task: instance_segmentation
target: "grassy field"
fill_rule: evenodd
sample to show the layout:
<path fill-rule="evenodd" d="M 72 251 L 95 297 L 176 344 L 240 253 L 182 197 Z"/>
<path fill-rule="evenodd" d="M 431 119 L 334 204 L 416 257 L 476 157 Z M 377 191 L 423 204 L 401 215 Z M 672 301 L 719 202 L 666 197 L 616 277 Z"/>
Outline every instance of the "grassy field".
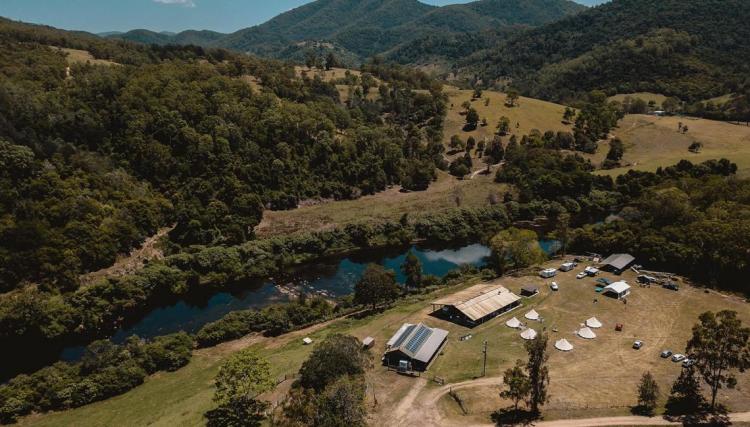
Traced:
<path fill-rule="evenodd" d="M 60 51 L 65 53 L 68 64 L 72 65 L 81 63 L 82 64 L 89 63 L 93 65 L 121 65 L 115 62 L 107 60 L 97 59 L 89 52 L 84 50 L 71 49 L 67 48 L 52 47 L 52 49 Z"/>
<path fill-rule="evenodd" d="M 416 192 L 401 192 L 398 186 L 376 194 L 349 201 L 328 201 L 287 211 L 266 211 L 256 231 L 261 236 L 287 234 L 291 232 L 321 230 L 348 223 L 369 220 L 399 219 L 404 213 L 415 213 L 434 212 L 456 207 L 456 194 L 461 195 L 461 206 L 482 206 L 488 204 L 488 197 L 491 193 L 502 195 L 507 189 L 507 185 L 494 183 L 494 176 L 478 175 L 472 179 L 459 180 L 444 172 L 438 171 L 438 179 L 426 191 Z"/>
<path fill-rule="evenodd" d="M 609 97 L 610 101 L 624 102 L 625 98 L 629 97 L 633 99 L 641 99 L 647 102 L 654 101 L 658 107 L 662 105 L 663 101 L 667 99 L 667 96 L 660 94 L 653 93 L 647 92 L 639 92 L 637 93 L 623 94 L 619 94 Z"/>
<path fill-rule="evenodd" d="M 488 141 L 493 138 L 500 117 L 505 116 L 509 118 L 511 123 L 511 135 L 515 134 L 518 138 L 530 133 L 534 128 L 543 133 L 548 130 L 556 131 L 571 131 L 571 126 L 562 123 L 562 116 L 565 110 L 565 106 L 535 99 L 521 97 L 513 108 L 505 106 L 506 96 L 503 92 L 484 91 L 481 99 L 471 101 L 473 91 L 469 90 L 460 90 L 453 87 L 446 87 L 445 91 L 449 96 L 449 108 L 444 131 L 444 142 L 447 150 L 451 136 L 458 135 L 465 141 L 472 135 L 477 141 L 484 139 Z M 462 129 L 465 124 L 465 116 L 461 114 L 464 110 L 461 106 L 465 101 L 470 101 L 474 109 L 476 109 L 481 119 L 486 118 L 488 123 L 486 127 L 479 126 L 476 130 L 466 132 Z M 481 162 L 475 162 L 475 167 L 481 167 Z M 503 138 L 507 143 L 509 136 Z M 489 99 L 489 105 L 484 104 Z"/>
<path fill-rule="evenodd" d="M 673 165 L 685 158 L 695 163 L 711 159 L 728 158 L 739 166 L 738 176 L 750 177 L 750 127 L 723 122 L 685 117 L 661 117 L 642 115 L 628 115 L 620 122 L 619 127 L 613 131 L 614 135 L 622 139 L 626 146 L 623 161 L 624 167 L 602 172 L 613 176 L 621 174 L 630 169 L 653 171 L 659 167 Z M 597 154 L 589 157 L 598 165 L 604 158 L 608 150 L 608 143 L 602 143 Z M 701 142 L 704 146 L 699 153 L 691 153 L 687 148 L 695 141 Z M 685 134 L 677 131 L 679 121 L 688 127 L 689 131 Z"/>
<path fill-rule="evenodd" d="M 502 372 L 525 354 L 519 331 L 505 327 L 504 322 L 513 315 L 524 321 L 523 315 L 533 307 L 543 316 L 543 323 L 527 321 L 538 331 L 546 328 L 552 342 L 564 336 L 576 347 L 569 354 L 550 349 L 551 400 L 544 408 L 546 420 L 576 416 L 605 416 L 626 414 L 635 400 L 635 388 L 641 374 L 648 370 L 654 375 L 662 390 L 667 390 L 680 371 L 679 365 L 659 357 L 660 350 L 682 351 L 699 313 L 708 310 L 732 309 L 739 312 L 743 322 L 750 323 L 748 304 L 737 298 L 686 286 L 677 293 L 656 287 L 646 288 L 634 287 L 627 304 L 595 294 L 593 279 L 576 280 L 574 271 L 560 274 L 554 279 L 560 286 L 560 292 L 549 291 L 546 281 L 536 277 L 502 278 L 500 282 L 516 293 L 523 284 L 533 283 L 540 287 L 541 294 L 523 300 L 523 306 L 473 329 L 469 329 L 431 316 L 429 302 L 474 283 L 469 283 L 433 294 L 413 297 L 382 313 L 362 319 L 342 319 L 272 339 L 253 336 L 197 352 L 188 366 L 174 373 L 160 374 L 148 379 L 145 384 L 121 396 L 74 410 L 24 418 L 20 425 L 51 426 L 64 425 L 93 426 L 133 425 L 190 426 L 203 424 L 202 413 L 211 407 L 212 381 L 222 360 L 240 348 L 253 347 L 272 361 L 275 375 L 294 374 L 312 349 L 301 344 L 302 337 L 310 336 L 316 342 L 333 333 L 345 333 L 361 338 L 373 335 L 378 349 L 403 322 L 423 322 L 450 331 L 448 343 L 431 367 L 421 378 L 400 376 L 378 365 L 380 351 L 373 349 L 375 366 L 368 374 L 368 401 L 373 425 L 390 425 L 404 423 L 392 417 L 406 410 L 412 416 L 423 417 L 426 425 L 439 421 L 488 422 L 490 413 L 506 404 L 498 396 Z M 487 377 L 479 380 L 476 386 L 467 383 L 456 388 L 470 414 L 463 416 L 454 401 L 443 396 L 448 385 L 441 387 L 428 380 L 438 375 L 450 383 L 470 381 L 481 373 L 481 350 L 484 340 L 488 341 Z M 750 374 L 740 374 L 738 389 L 720 391 L 720 400 L 734 411 L 750 410 Z M 575 337 L 574 332 L 585 319 L 594 315 L 605 325 L 596 331 L 598 338 L 588 341 Z M 286 381 L 269 398 L 276 403 L 290 383 Z M 630 348 L 634 339 L 642 339 L 646 345 L 639 352 Z M 626 272 L 620 278 L 634 284 L 634 273 Z M 624 323 L 624 332 L 614 331 L 614 323 Z M 469 333 L 474 337 L 467 341 L 458 341 L 459 337 Z"/>

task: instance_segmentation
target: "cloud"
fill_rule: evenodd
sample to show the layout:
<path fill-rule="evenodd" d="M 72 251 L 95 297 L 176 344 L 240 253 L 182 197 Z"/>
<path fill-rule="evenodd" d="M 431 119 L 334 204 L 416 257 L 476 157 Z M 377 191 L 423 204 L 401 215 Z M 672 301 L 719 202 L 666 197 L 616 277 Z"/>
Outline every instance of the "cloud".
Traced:
<path fill-rule="evenodd" d="M 458 250 L 426 251 L 424 254 L 425 259 L 432 262 L 439 261 L 446 261 L 456 265 L 471 264 L 478 263 L 491 254 L 491 250 L 489 248 L 479 244 L 474 244 Z"/>
<path fill-rule="evenodd" d="M 168 5 L 180 5 L 180 6 L 192 8 L 196 7 L 194 0 L 152 0 L 156 3 Z"/>

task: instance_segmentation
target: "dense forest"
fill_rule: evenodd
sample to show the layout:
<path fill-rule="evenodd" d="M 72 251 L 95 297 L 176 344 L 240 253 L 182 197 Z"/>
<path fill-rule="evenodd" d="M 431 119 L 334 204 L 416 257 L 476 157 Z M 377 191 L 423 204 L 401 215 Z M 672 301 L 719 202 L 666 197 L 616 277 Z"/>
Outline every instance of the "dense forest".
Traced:
<path fill-rule="evenodd" d="M 398 182 L 411 189 L 425 189 L 433 178 L 436 161 L 440 163 L 442 120 L 445 114 L 445 100 L 438 86 L 423 75 L 382 65 L 371 65 L 370 72 L 381 75 L 378 98 L 342 104 L 335 86 L 317 79 L 297 78 L 291 65 L 198 48 L 136 46 L 7 22 L 0 29 L 0 75 L 0 163 L 0 196 L 0 290 L 8 291 L 28 281 L 42 284 L 45 289 L 66 291 L 77 288 L 77 274 L 112 264 L 116 254 L 126 252 L 161 226 L 177 224 L 170 237 L 177 244 L 237 244 L 249 239 L 265 208 L 292 209 L 301 200 L 314 197 L 353 198 L 383 190 Z M 90 49 L 99 57 L 134 65 L 111 66 L 71 65 L 67 72 L 65 54 L 46 45 L 58 41 L 61 46 Z M 239 78 L 249 74 L 263 83 L 256 90 Z"/>
<path fill-rule="evenodd" d="M 740 0 L 617 0 L 544 26 L 521 33 L 473 55 L 459 66 L 468 77 L 476 74 L 487 83 L 512 79 L 513 86 L 532 96 L 558 100 L 570 99 L 594 89 L 604 90 L 609 94 L 647 91 L 676 96 L 685 101 L 693 102 L 734 92 L 747 80 L 750 52 L 746 40 L 750 37 L 746 4 Z"/>

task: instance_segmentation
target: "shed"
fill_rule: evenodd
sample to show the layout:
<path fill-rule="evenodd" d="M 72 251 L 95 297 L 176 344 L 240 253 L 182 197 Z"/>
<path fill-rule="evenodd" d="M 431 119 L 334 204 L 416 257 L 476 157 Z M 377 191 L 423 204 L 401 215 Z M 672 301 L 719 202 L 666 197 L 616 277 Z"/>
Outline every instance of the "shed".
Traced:
<path fill-rule="evenodd" d="M 433 302 L 433 310 L 439 315 L 447 316 L 452 321 L 469 326 L 475 326 L 519 306 L 520 298 L 501 285 L 495 284 L 479 284 Z"/>
<path fill-rule="evenodd" d="M 539 291 L 538 287 L 533 285 L 526 285 L 521 288 L 521 295 L 523 296 L 530 297 L 536 295 Z"/>
<path fill-rule="evenodd" d="M 306 337 L 302 339 L 304 345 L 309 345 L 313 342 L 311 338 L 307 337 Z"/>
<path fill-rule="evenodd" d="M 616 274 L 620 274 L 630 266 L 634 263 L 635 259 L 632 255 L 628 254 L 613 254 L 602 261 L 602 269 L 610 271 Z"/>
<path fill-rule="evenodd" d="M 406 323 L 389 339 L 383 361 L 384 365 L 402 370 L 425 371 L 440 351 L 447 339 L 448 331 L 436 328 L 431 328 L 421 323 L 413 324 Z"/>
<path fill-rule="evenodd" d="M 363 348 L 368 349 L 373 347 L 375 342 L 374 338 L 370 336 L 367 337 L 362 340 L 362 342 Z"/>
<path fill-rule="evenodd" d="M 602 290 L 602 294 L 607 294 L 613 296 L 617 299 L 621 299 L 627 297 L 630 293 L 631 287 L 626 282 L 622 281 L 618 281 L 611 284 L 607 286 Z"/>

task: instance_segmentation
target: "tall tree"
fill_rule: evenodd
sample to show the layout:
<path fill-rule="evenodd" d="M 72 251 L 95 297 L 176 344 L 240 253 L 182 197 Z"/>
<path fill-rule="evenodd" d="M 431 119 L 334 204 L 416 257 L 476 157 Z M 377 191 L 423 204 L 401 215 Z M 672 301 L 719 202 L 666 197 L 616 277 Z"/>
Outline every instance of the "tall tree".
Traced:
<path fill-rule="evenodd" d="M 653 414 L 659 395 L 659 389 L 658 385 L 650 372 L 643 373 L 643 375 L 637 389 L 638 399 L 638 409 L 643 413 L 648 415 Z"/>
<path fill-rule="evenodd" d="M 513 89 L 509 89 L 506 93 L 506 105 L 510 106 L 511 107 L 515 106 L 520 96 L 518 91 Z"/>
<path fill-rule="evenodd" d="M 535 232 L 511 227 L 500 232 L 491 239 L 490 243 L 499 272 L 502 273 L 512 269 L 522 268 L 543 262 L 547 258 L 540 246 Z"/>
<path fill-rule="evenodd" d="M 342 376 L 362 375 L 370 367 L 371 361 L 368 353 L 363 350 L 360 341 L 354 337 L 334 333 L 315 346 L 314 350 L 302 365 L 299 371 L 299 385 L 307 389 L 312 389 L 319 392 Z"/>
<path fill-rule="evenodd" d="M 514 407 L 514 411 L 517 412 L 518 410 L 519 403 L 524 400 L 529 396 L 531 389 L 531 384 L 529 378 L 523 370 L 523 363 L 519 360 L 513 368 L 510 368 L 505 371 L 503 377 L 503 383 L 508 387 L 500 393 L 500 397 L 504 399 L 509 399 L 513 401 Z"/>
<path fill-rule="evenodd" d="M 528 354 L 528 361 L 526 365 L 530 387 L 529 394 L 530 408 L 533 414 L 539 414 L 539 407 L 544 405 L 548 399 L 547 391 L 549 384 L 549 376 L 548 367 L 546 366 L 549 356 L 547 352 L 548 340 L 548 335 L 545 333 L 540 333 L 532 340 L 525 342 L 525 347 Z"/>
<path fill-rule="evenodd" d="M 701 386 L 696 374 L 695 366 L 689 366 L 681 370 L 680 374 L 672 386 L 670 396 L 667 403 L 667 410 L 671 413 L 682 414 L 696 412 L 700 411 L 706 404 L 705 399 L 701 393 Z"/>
<path fill-rule="evenodd" d="M 473 108 L 469 108 L 466 115 L 466 125 L 467 129 L 472 129 L 470 130 L 476 129 L 477 126 L 480 119 L 478 112 Z"/>
<path fill-rule="evenodd" d="M 710 406 L 711 410 L 715 409 L 717 393 L 722 387 L 734 388 L 736 384 L 736 379 L 732 371 L 737 370 L 743 371 L 750 367 L 750 347 L 748 343 L 750 336 L 750 328 L 744 327 L 736 312 L 725 310 L 717 313 L 705 312 L 699 317 L 699 323 L 694 326 L 692 338 L 687 342 L 687 352 L 693 354 L 698 370 L 711 390 L 711 399 Z"/>
<path fill-rule="evenodd" d="M 573 120 L 575 116 L 575 110 L 569 107 L 566 107 L 563 116 L 563 122 L 566 124 L 570 124 Z"/>
<path fill-rule="evenodd" d="M 409 250 L 401 267 L 402 272 L 406 277 L 405 285 L 409 288 L 417 288 L 421 286 L 422 278 L 422 266 L 418 257 L 414 254 L 412 250 Z"/>
<path fill-rule="evenodd" d="M 272 389 L 275 384 L 271 375 L 269 362 L 250 350 L 244 350 L 233 355 L 222 365 L 215 380 L 215 392 L 213 400 L 219 406 L 205 414 L 209 426 L 259 426 L 264 417 L 264 412 L 268 406 L 267 402 L 259 401 L 256 396 Z"/>
<path fill-rule="evenodd" d="M 507 135 L 510 131 L 510 120 L 507 116 L 502 116 L 499 120 L 496 128 L 497 132 L 497 134 L 502 136 Z"/>
<path fill-rule="evenodd" d="M 395 300 L 399 293 L 399 289 L 396 283 L 394 273 L 376 264 L 369 264 L 366 268 L 362 277 L 355 286 L 354 300 L 356 304 L 369 305 L 373 308 L 382 303 Z"/>

